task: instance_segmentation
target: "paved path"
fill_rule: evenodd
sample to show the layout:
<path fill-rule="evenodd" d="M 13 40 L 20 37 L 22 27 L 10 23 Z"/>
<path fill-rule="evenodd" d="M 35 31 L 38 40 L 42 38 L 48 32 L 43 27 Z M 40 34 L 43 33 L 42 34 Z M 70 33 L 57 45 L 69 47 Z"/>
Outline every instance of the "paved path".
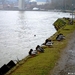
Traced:
<path fill-rule="evenodd" d="M 50 75 L 75 75 L 75 31 L 74 33 L 70 35 L 72 36 L 71 39 L 68 44 L 67 49 L 66 47 L 62 54 L 60 59 L 54 69 L 52 70 Z"/>

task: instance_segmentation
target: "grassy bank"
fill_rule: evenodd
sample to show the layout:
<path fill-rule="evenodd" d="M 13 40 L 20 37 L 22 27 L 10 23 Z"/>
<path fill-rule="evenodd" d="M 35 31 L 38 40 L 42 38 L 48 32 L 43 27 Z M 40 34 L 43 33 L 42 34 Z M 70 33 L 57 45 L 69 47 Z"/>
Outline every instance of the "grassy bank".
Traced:
<path fill-rule="evenodd" d="M 70 34 L 75 30 L 75 22 L 74 25 L 69 25 L 67 21 L 68 20 L 65 20 L 66 22 L 65 26 L 59 29 L 58 32 L 57 32 L 51 37 L 48 39 L 52 39 L 54 43 L 53 46 L 53 48 L 51 48 L 44 46 L 44 48 L 45 52 L 43 53 L 39 53 L 37 56 L 33 57 L 29 58 L 31 57 L 27 57 L 27 61 L 26 59 L 24 59 L 18 63 L 16 67 L 14 67 L 11 71 L 13 72 L 9 73 L 11 72 L 7 73 L 7 75 L 48 75 L 51 69 L 52 71 L 53 67 L 57 64 L 56 63 L 60 57 L 60 53 L 61 54 L 63 49 L 66 47 L 68 42 L 70 38 Z M 65 38 L 65 40 L 59 42 L 55 40 L 55 39 L 57 35 L 58 34 L 60 33 L 64 34 Z"/>

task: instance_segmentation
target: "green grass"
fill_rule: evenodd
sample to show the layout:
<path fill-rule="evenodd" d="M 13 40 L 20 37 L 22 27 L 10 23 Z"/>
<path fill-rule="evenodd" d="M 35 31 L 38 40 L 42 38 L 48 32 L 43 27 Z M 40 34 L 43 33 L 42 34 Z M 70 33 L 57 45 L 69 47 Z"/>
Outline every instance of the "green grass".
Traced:
<path fill-rule="evenodd" d="M 71 37 L 69 37 L 71 33 L 75 30 L 75 25 L 66 25 L 65 27 L 59 30 L 57 31 L 59 32 L 57 32 L 51 37 L 49 39 L 55 40 L 56 35 L 60 33 L 63 33 L 65 36 L 65 40 L 61 41 L 62 42 L 54 41 L 53 48 L 45 47 L 43 48 L 45 48 L 45 52 L 43 53 L 41 53 L 36 56 L 31 58 L 27 57 L 27 60 L 26 58 L 21 61 L 20 60 L 19 66 L 16 67 L 12 70 L 11 71 L 13 72 L 9 73 L 6 74 L 10 75 L 48 75 L 51 69 L 52 70 L 53 69 L 56 64 L 56 63 L 60 57 L 61 54 L 63 50 L 67 45 L 68 41 L 70 38 Z"/>
<path fill-rule="evenodd" d="M 56 30 L 57 30 L 62 27 L 66 25 L 65 24 L 68 22 L 66 21 L 65 23 L 65 20 L 60 18 L 56 20 L 53 25 L 55 26 Z"/>

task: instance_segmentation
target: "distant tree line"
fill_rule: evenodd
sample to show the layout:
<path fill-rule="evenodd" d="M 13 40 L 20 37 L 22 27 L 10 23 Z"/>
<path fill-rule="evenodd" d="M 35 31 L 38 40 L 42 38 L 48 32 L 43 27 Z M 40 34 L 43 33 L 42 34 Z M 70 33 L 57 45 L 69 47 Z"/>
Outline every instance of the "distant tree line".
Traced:
<path fill-rule="evenodd" d="M 54 9 L 65 10 L 71 10 L 75 9 L 75 0 L 45 0 L 48 2 L 44 5 L 45 4 L 41 5 L 36 5 L 36 7 L 48 10 L 50 9 Z M 1 2 L 4 6 L 5 3 L 11 1 L 9 0 L 0 0 L 0 4 Z M 28 0 L 24 0 L 26 1 Z M 14 1 L 15 0 L 13 0 L 13 1 Z M 17 1 L 18 1 L 19 0 L 17 0 Z"/>
<path fill-rule="evenodd" d="M 51 5 L 50 5 L 52 9 L 59 9 L 66 10 L 70 10 L 75 9 L 75 0 L 51 0 Z"/>

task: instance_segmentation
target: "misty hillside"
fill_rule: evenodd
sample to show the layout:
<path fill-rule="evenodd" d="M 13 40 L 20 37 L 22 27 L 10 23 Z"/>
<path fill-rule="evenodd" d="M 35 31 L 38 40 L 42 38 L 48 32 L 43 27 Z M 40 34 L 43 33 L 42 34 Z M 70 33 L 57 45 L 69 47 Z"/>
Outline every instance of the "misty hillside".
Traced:
<path fill-rule="evenodd" d="M 46 2 L 46 0 L 35 0 L 38 2 Z"/>
<path fill-rule="evenodd" d="M 19 0 L 8 0 L 6 1 L 13 2 L 17 2 Z"/>

